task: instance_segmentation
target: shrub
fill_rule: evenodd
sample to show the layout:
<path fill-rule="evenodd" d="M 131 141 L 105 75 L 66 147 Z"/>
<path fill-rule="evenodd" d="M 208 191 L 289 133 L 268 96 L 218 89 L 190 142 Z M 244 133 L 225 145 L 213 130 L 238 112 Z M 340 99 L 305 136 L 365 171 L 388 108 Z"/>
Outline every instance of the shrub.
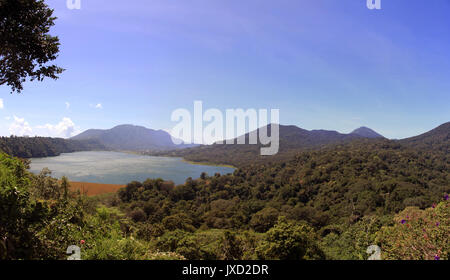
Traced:
<path fill-rule="evenodd" d="M 275 208 L 269 207 L 263 209 L 255 214 L 253 216 L 250 221 L 250 225 L 255 231 L 260 232 L 265 232 L 271 228 L 277 221 L 278 216 L 278 212 Z"/>
<path fill-rule="evenodd" d="M 444 201 L 428 209 L 422 210 L 416 207 L 409 207 L 404 210 L 395 217 L 393 226 L 386 226 L 381 229 L 377 238 L 382 250 L 382 258 L 387 260 L 391 259 L 398 260 L 433 260 L 435 259 L 448 260 L 450 252 L 450 210 L 448 201 Z"/>
<path fill-rule="evenodd" d="M 147 219 L 147 215 L 146 214 L 142 209 L 138 208 L 134 209 L 136 210 L 131 211 L 129 215 L 134 222 L 142 222 L 146 220 Z"/>
<path fill-rule="evenodd" d="M 265 234 L 265 239 L 257 249 L 257 254 L 260 259 L 266 259 L 293 260 L 316 259 L 324 259 L 324 253 L 321 251 L 316 243 L 317 236 L 312 227 L 304 223 L 299 224 L 285 219 L 284 217 L 280 217 L 276 225 Z"/>

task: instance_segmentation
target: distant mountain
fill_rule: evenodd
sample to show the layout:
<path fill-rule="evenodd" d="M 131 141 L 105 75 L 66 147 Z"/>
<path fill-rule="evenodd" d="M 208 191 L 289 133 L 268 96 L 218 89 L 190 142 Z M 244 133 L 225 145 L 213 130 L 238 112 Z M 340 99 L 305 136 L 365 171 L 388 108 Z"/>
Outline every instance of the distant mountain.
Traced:
<path fill-rule="evenodd" d="M 365 138 L 383 138 L 385 137 L 379 134 L 373 130 L 369 128 L 365 127 L 360 127 L 349 134 L 358 135 Z"/>
<path fill-rule="evenodd" d="M 256 145 L 245 144 L 241 145 L 236 144 L 232 145 L 215 144 L 206 146 L 201 146 L 193 148 L 174 151 L 169 151 L 155 154 L 158 155 L 179 156 L 191 161 L 202 162 L 207 162 L 227 164 L 238 166 L 243 166 L 250 163 L 273 161 L 281 161 L 287 158 L 290 158 L 297 153 L 305 150 L 319 148 L 327 145 L 344 143 L 356 139 L 361 139 L 365 137 L 355 134 L 342 134 L 336 131 L 322 130 L 313 130 L 309 131 L 295 126 L 291 126 L 279 125 L 279 132 L 280 141 L 279 146 L 279 152 L 276 156 L 266 157 L 260 156 L 260 148 L 264 146 L 259 143 Z M 245 135 L 246 143 L 249 143 L 248 139 L 251 132 Z M 261 128 L 251 133 L 260 133 Z M 271 125 L 267 127 L 270 136 Z"/>
<path fill-rule="evenodd" d="M 71 138 L 74 140 L 97 140 L 98 142 L 111 149 L 117 150 L 140 151 L 157 151 L 177 149 L 182 148 L 191 147 L 194 145 L 175 145 L 172 140 L 170 134 L 162 130 L 155 130 L 146 128 L 141 126 L 127 125 L 120 125 L 110 129 L 105 130 L 97 129 L 91 129 Z"/>
<path fill-rule="evenodd" d="M 423 134 L 417 136 L 404 139 L 397 141 L 400 143 L 418 148 L 427 148 L 443 150 L 447 153 L 450 153 L 450 122 L 447 122 L 430 131 Z"/>
<path fill-rule="evenodd" d="M 400 145 L 406 148 L 425 150 L 442 151 L 446 153 L 450 153 L 450 121 L 428 132 L 418 136 L 400 140 L 388 140 L 381 135 L 369 128 L 363 127 L 359 128 L 348 134 L 342 134 L 336 131 L 320 130 L 313 130 L 309 131 L 295 126 L 286 126 L 280 125 L 280 136 L 279 153 L 274 156 L 265 157 L 260 155 L 261 144 L 253 145 L 225 145 L 217 144 L 173 151 L 169 151 L 163 152 L 157 155 L 177 156 L 182 157 L 188 160 L 199 162 L 207 162 L 233 165 L 238 167 L 242 167 L 254 163 L 283 162 L 293 157 L 298 153 L 310 150 L 315 150 L 334 145 L 339 145 L 351 142 L 355 140 L 359 140 L 366 144 L 375 143 Z M 247 144 L 249 134 L 245 134 Z M 268 130 L 272 130 L 269 125 Z M 255 132 L 259 134 L 259 129 Z"/>

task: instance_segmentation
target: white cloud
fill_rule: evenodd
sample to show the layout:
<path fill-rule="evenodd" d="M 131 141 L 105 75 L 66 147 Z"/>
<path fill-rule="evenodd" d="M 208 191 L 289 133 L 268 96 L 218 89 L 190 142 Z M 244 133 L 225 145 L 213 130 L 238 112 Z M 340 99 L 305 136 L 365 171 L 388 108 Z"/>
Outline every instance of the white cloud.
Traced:
<path fill-rule="evenodd" d="M 9 131 L 10 135 L 21 136 L 29 136 L 36 135 L 40 136 L 49 137 L 68 138 L 76 135 L 80 133 L 81 131 L 79 127 L 75 126 L 74 122 L 69 118 L 65 117 L 58 123 L 54 125 L 52 124 L 48 124 L 37 126 L 31 127 L 29 123 L 23 118 L 13 116 L 14 120 L 9 127 Z M 10 116 L 5 119 L 9 120 Z"/>
<path fill-rule="evenodd" d="M 4 102 L 2 98 L 0 98 L 0 109 L 3 109 L 4 107 Z"/>
<path fill-rule="evenodd" d="M 32 134 L 32 129 L 28 122 L 26 122 L 24 118 L 19 118 L 15 116 L 14 117 L 14 122 L 10 124 L 9 131 L 11 135 L 22 136 L 28 135 L 28 136 Z"/>
<path fill-rule="evenodd" d="M 68 138 L 74 136 L 80 132 L 80 130 L 76 127 L 74 123 L 70 118 L 66 117 L 59 122 L 57 125 L 47 124 L 43 126 L 37 126 L 38 131 L 38 135 L 40 135 L 50 137 L 55 137 Z"/>
<path fill-rule="evenodd" d="M 67 109 L 69 109 L 71 104 L 69 102 L 65 102 L 66 108 Z"/>
<path fill-rule="evenodd" d="M 103 107 L 101 103 L 99 103 L 95 105 L 94 104 L 90 104 L 88 105 L 92 108 L 99 109 L 103 109 Z"/>

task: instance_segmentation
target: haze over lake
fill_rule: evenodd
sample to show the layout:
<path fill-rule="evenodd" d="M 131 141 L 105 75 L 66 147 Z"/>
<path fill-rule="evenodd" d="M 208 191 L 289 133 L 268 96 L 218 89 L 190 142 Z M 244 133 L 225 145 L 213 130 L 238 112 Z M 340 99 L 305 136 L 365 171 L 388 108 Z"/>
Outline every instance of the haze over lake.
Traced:
<path fill-rule="evenodd" d="M 38 158 L 31 159 L 30 171 L 36 174 L 46 167 L 52 171 L 52 176 L 59 178 L 63 176 L 67 177 L 72 181 L 111 184 L 126 184 L 132 181 L 143 181 L 149 178 L 161 178 L 165 180 L 171 180 L 178 184 L 183 184 L 188 177 L 198 178 L 202 172 L 212 175 L 219 173 L 223 174 L 232 173 L 235 169 L 228 167 L 193 164 L 184 161 L 180 158 L 166 157 L 156 157 L 116 152 L 91 152 L 81 152 L 62 154 L 56 157 Z"/>

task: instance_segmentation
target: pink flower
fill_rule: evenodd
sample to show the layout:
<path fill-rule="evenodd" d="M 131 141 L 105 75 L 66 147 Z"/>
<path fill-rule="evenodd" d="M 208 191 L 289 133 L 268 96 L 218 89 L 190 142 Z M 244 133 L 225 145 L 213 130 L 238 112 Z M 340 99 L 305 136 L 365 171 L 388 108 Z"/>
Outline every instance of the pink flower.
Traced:
<path fill-rule="evenodd" d="M 80 243 L 81 245 L 85 244 L 85 240 L 81 240 Z"/>

